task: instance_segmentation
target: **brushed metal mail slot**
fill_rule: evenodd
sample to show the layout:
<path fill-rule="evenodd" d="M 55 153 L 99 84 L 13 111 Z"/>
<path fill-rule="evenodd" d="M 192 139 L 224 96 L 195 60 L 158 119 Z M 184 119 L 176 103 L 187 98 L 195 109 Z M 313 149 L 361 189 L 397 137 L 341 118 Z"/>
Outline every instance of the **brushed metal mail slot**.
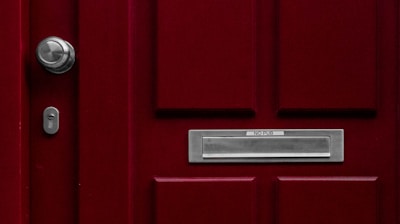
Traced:
<path fill-rule="evenodd" d="M 326 136 L 317 136 L 313 137 L 305 136 L 283 136 L 281 137 L 203 137 L 203 158 L 277 158 L 300 157 L 330 157 L 330 137 Z"/>
<path fill-rule="evenodd" d="M 255 130 L 189 130 L 189 162 L 194 163 L 214 163 L 237 162 L 251 163 L 252 162 L 341 162 L 344 160 L 343 151 L 343 130 L 331 129 L 323 129 L 319 130 L 311 129 L 264 130 L 257 129 Z"/>

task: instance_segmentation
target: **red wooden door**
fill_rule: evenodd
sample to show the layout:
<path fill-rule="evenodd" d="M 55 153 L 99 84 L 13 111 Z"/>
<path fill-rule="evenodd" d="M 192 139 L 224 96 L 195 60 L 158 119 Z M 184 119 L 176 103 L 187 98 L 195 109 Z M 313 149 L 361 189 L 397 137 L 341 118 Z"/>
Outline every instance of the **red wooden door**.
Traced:
<path fill-rule="evenodd" d="M 397 115 L 397 10 L 396 1 L 347 1 L 342 0 L 312 1 L 283 0 L 279 1 L 258 1 L 246 0 L 228 1 L 139 0 L 123 2 L 119 6 L 101 5 L 98 12 L 107 11 L 107 16 L 87 18 L 81 25 L 81 88 L 92 87 L 81 92 L 80 168 L 81 176 L 81 221 L 101 223 L 115 222 L 122 223 L 339 223 L 396 223 L 398 219 L 396 202 L 398 197 L 396 181 L 398 168 L 396 119 Z M 344 161 L 337 163 L 217 163 L 193 164 L 188 162 L 188 131 L 192 129 L 251 129 L 344 129 Z M 101 56 L 101 66 L 84 65 L 93 56 L 88 49 L 94 49 L 100 43 L 109 43 Z M 93 12 L 84 2 L 82 14 Z M 103 34 L 104 27 L 115 36 Z M 96 81 L 89 77 L 89 72 L 96 75 Z M 93 42 L 93 34 L 99 37 Z"/>
<path fill-rule="evenodd" d="M 8 223 L 158 223 L 398 223 L 398 217 L 398 62 L 398 2 L 394 0 L 325 0 L 267 0 L 213 0 L 195 1 L 171 0 L 63 1 L 5 1 L 1 21 L 13 31 L 0 38 L 7 43 L 2 52 L 16 52 L 11 46 L 18 46 L 18 53 L 4 56 L 1 79 L 2 91 L 0 114 L 4 125 L 0 127 L 2 144 L 0 192 L 6 203 L 0 206 L 0 213 Z M 212 163 L 196 164 L 188 162 L 188 131 L 194 129 L 344 129 L 344 161 L 332 163 Z M 38 42 L 48 36 L 60 36 L 75 46 L 77 51 L 77 63 L 71 71 L 60 75 L 49 74 L 37 64 L 34 51 Z M 43 108 L 55 105 L 60 111 L 60 131 L 54 136 L 45 135 L 41 129 Z"/>

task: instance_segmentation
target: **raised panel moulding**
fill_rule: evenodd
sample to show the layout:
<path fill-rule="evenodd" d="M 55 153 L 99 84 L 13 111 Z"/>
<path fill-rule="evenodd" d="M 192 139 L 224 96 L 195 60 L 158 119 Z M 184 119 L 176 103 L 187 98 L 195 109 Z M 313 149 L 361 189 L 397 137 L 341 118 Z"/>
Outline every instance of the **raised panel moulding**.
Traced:
<path fill-rule="evenodd" d="M 185 178 L 163 177 L 157 177 L 155 180 L 155 210 L 156 224 L 171 224 L 182 223 L 201 224 L 242 223 L 255 224 L 256 204 L 255 177 L 215 177 L 199 178 L 191 177 Z"/>
<path fill-rule="evenodd" d="M 378 178 L 373 176 L 371 177 L 355 177 L 351 176 L 337 177 L 278 177 L 277 184 L 277 219 L 279 224 L 291 224 L 295 223 L 308 224 L 333 223 L 350 224 L 357 223 L 370 224 L 374 224 L 378 223 L 378 193 L 377 188 L 378 182 Z"/>
<path fill-rule="evenodd" d="M 157 9 L 156 59 L 157 81 L 156 102 L 158 111 L 246 111 L 250 112 L 254 111 L 255 103 L 255 10 L 254 0 L 221 0 L 217 1 L 213 0 L 194 1 L 180 0 L 158 0 Z"/>
<path fill-rule="evenodd" d="M 306 1 L 300 0 L 281 0 L 279 8 L 279 89 L 278 93 L 279 105 L 279 112 L 375 112 L 377 99 L 377 15 L 376 0 L 355 1 L 341 0 L 329 0 L 325 1 L 315 0 Z"/>

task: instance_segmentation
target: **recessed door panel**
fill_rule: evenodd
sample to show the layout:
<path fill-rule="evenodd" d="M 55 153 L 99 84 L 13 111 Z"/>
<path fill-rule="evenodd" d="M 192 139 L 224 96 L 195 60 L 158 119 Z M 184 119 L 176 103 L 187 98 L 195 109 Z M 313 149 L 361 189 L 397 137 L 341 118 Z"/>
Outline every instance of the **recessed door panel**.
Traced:
<path fill-rule="evenodd" d="M 157 109 L 163 111 L 174 111 L 178 110 L 195 111 L 254 111 L 255 95 L 255 74 L 256 68 L 255 58 L 256 54 L 255 47 L 255 29 L 256 25 L 255 0 L 217 0 L 194 1 L 178 0 L 157 0 L 157 25 L 152 28 L 156 28 L 156 61 L 155 68 L 157 87 Z"/>
<path fill-rule="evenodd" d="M 277 201 L 278 223 L 282 224 L 305 223 L 310 224 L 325 223 L 329 224 L 340 223 L 366 223 L 375 224 L 379 223 L 378 216 L 379 209 L 378 182 L 378 177 L 353 177 L 278 177 L 277 188 Z"/>
<path fill-rule="evenodd" d="M 377 103 L 377 47 L 378 41 L 377 18 L 377 0 L 362 1 L 332 0 L 323 1 L 281 0 L 279 4 L 279 96 L 279 112 L 303 111 L 326 112 L 375 112 Z"/>
<path fill-rule="evenodd" d="M 241 223 L 256 224 L 256 191 L 255 178 L 251 177 L 197 178 L 174 178 L 158 177 L 154 179 L 155 183 L 155 220 L 157 224 L 188 223 L 198 224 L 205 223 L 215 224 L 224 223 Z"/>

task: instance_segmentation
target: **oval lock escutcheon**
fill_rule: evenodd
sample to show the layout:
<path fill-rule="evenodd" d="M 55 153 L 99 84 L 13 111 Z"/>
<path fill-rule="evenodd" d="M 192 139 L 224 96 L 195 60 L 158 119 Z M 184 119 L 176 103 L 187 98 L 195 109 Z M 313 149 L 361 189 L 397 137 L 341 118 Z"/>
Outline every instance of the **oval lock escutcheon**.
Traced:
<path fill-rule="evenodd" d="M 43 129 L 45 133 L 52 135 L 57 133 L 59 129 L 59 113 L 58 109 L 52 106 L 45 108 L 45 110 L 43 112 Z"/>

